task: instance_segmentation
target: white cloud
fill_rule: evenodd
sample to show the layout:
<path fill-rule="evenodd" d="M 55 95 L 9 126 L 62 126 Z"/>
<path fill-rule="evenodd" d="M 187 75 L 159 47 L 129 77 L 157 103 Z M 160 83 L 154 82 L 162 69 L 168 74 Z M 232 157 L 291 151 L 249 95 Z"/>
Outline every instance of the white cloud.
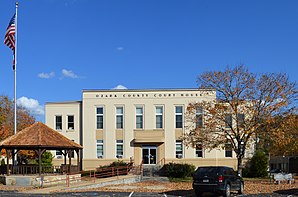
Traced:
<path fill-rule="evenodd" d="M 24 97 L 20 97 L 22 98 L 17 99 L 17 105 L 21 106 L 28 110 L 33 114 L 31 115 L 44 115 L 44 107 L 39 104 L 38 100 L 37 100 L 30 98 Z"/>
<path fill-rule="evenodd" d="M 55 76 L 55 73 L 53 72 L 49 72 L 51 73 L 39 73 L 38 76 L 40 78 L 47 79 L 51 78 Z"/>
<path fill-rule="evenodd" d="M 117 47 L 118 52 L 119 51 L 123 51 L 124 49 L 124 47 Z"/>
<path fill-rule="evenodd" d="M 128 88 L 122 85 L 119 85 L 113 88 L 114 89 L 120 89 L 118 90 L 128 89 Z"/>
<path fill-rule="evenodd" d="M 79 78 L 79 76 L 74 73 L 74 72 L 70 70 L 62 69 L 62 73 L 64 77 L 75 78 Z"/>

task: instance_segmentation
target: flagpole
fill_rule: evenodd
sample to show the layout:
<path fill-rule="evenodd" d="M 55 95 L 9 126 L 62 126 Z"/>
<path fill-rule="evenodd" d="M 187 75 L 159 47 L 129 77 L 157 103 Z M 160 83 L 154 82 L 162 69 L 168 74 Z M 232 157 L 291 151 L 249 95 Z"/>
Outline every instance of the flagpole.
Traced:
<path fill-rule="evenodd" d="M 15 19 L 15 42 L 14 59 L 14 66 L 13 64 L 14 72 L 14 134 L 18 133 L 17 132 L 17 109 L 16 96 L 17 90 L 16 92 L 17 87 L 16 82 L 16 78 L 17 60 L 17 29 L 18 29 L 17 27 L 18 21 L 17 23 L 18 17 L 18 2 L 16 2 L 16 6 Z"/>

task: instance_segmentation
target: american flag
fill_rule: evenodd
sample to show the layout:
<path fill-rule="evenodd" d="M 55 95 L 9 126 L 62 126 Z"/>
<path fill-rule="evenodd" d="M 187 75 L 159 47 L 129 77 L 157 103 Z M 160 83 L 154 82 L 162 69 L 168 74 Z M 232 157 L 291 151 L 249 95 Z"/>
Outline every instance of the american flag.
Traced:
<path fill-rule="evenodd" d="M 14 51 L 15 49 L 15 33 L 16 29 L 15 24 L 15 13 L 14 15 L 11 19 L 6 31 L 4 42 L 4 44 L 5 44 Z"/>

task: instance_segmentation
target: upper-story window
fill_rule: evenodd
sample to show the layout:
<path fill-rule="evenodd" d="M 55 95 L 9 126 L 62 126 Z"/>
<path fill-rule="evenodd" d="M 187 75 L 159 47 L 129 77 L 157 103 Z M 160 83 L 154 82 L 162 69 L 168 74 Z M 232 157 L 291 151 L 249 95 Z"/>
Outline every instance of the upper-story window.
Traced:
<path fill-rule="evenodd" d="M 228 128 L 232 128 L 232 114 L 226 114 L 225 119 L 225 127 Z"/>
<path fill-rule="evenodd" d="M 196 110 L 196 127 L 203 127 L 203 111 L 202 107 L 197 107 Z"/>
<path fill-rule="evenodd" d="M 96 110 L 96 128 L 99 129 L 103 129 L 104 125 L 104 108 L 102 107 L 97 107 Z"/>
<path fill-rule="evenodd" d="M 62 130 L 62 116 L 61 115 L 57 115 L 56 117 L 55 115 L 55 126 L 56 130 Z"/>
<path fill-rule="evenodd" d="M 176 106 L 175 109 L 176 125 L 176 128 L 183 128 L 183 107 L 181 106 Z"/>
<path fill-rule="evenodd" d="M 74 130 L 74 116 L 72 115 L 68 115 L 67 118 L 68 122 L 67 123 L 67 129 L 70 130 Z"/>
<path fill-rule="evenodd" d="M 156 128 L 159 129 L 159 128 L 163 128 L 163 107 L 161 106 L 156 106 Z"/>
<path fill-rule="evenodd" d="M 239 126 L 243 126 L 244 124 L 245 119 L 245 115 L 243 114 L 237 114 L 238 124 Z"/>
<path fill-rule="evenodd" d="M 116 107 L 116 128 L 119 129 L 123 129 L 123 118 L 124 120 L 123 115 L 124 117 L 123 112 L 123 107 Z"/>
<path fill-rule="evenodd" d="M 136 128 L 139 129 L 143 129 L 143 107 L 136 107 Z"/>

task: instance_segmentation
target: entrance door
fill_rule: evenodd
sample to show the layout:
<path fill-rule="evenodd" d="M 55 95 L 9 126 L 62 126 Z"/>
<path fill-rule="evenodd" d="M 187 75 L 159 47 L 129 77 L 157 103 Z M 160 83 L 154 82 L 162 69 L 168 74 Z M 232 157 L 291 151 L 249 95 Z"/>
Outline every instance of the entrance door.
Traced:
<path fill-rule="evenodd" d="M 157 150 L 156 146 L 143 146 L 142 149 L 142 156 L 144 164 L 156 164 Z"/>

